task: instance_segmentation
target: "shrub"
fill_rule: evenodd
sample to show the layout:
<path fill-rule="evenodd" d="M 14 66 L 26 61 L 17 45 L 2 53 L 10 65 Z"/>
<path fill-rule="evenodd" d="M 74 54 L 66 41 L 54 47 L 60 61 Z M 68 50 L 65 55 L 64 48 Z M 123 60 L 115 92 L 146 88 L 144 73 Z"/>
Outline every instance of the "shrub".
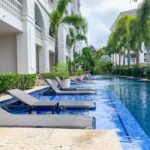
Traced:
<path fill-rule="evenodd" d="M 133 70 L 133 76 L 136 77 L 143 77 L 143 68 L 138 67 L 134 67 Z"/>
<path fill-rule="evenodd" d="M 146 73 L 146 78 L 149 79 L 150 79 L 150 68 L 147 68 Z"/>
<path fill-rule="evenodd" d="M 55 77 L 60 77 L 64 79 L 68 79 L 69 77 L 69 73 L 63 72 L 57 72 L 51 71 L 53 72 L 39 74 L 38 77 L 40 79 L 45 79 L 50 78 L 51 79 L 55 79 Z"/>
<path fill-rule="evenodd" d="M 139 67 L 135 66 L 130 68 L 124 67 L 117 67 L 113 69 L 113 74 L 120 75 L 125 76 L 123 75 L 127 76 L 142 77 L 144 77 L 144 68 L 143 67 Z"/>
<path fill-rule="evenodd" d="M 25 74 L 27 75 L 23 74 L 25 75 L 21 74 L 0 74 L 0 93 L 5 92 L 7 90 L 17 88 L 23 90 L 29 89 L 33 87 L 34 85 L 35 87 L 37 76 L 34 74 Z"/>
<path fill-rule="evenodd" d="M 80 69 L 76 71 L 75 75 L 80 76 L 84 74 L 84 71 L 81 69 Z"/>
<path fill-rule="evenodd" d="M 67 66 L 63 63 L 59 62 L 53 69 L 51 72 L 47 73 L 45 73 L 39 74 L 39 78 L 41 79 L 52 78 L 50 79 L 55 79 L 55 77 L 60 77 L 64 79 L 68 79 L 69 77 L 69 72 Z"/>
<path fill-rule="evenodd" d="M 133 74 L 133 68 L 127 68 L 126 71 L 126 76 L 132 76 Z"/>
<path fill-rule="evenodd" d="M 108 74 L 112 73 L 112 63 L 110 62 L 100 62 L 100 63 L 96 65 L 97 66 L 93 69 L 93 73 L 96 74 Z"/>

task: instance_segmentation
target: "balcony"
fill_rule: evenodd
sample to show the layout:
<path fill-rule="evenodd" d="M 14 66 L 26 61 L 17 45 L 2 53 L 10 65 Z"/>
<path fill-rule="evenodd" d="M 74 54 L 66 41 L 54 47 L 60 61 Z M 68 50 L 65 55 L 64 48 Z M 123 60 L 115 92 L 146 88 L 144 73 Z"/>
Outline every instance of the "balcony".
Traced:
<path fill-rule="evenodd" d="M 57 5 L 56 0 L 53 1 L 49 0 L 43 0 L 38 2 L 41 3 L 44 7 L 45 9 L 46 7 L 49 12 L 49 9 L 53 9 L 52 10 L 56 8 L 56 3 Z"/>
<path fill-rule="evenodd" d="M 49 36 L 49 49 L 51 52 L 55 52 L 55 39 L 53 37 Z"/>
<path fill-rule="evenodd" d="M 38 26 L 36 24 L 35 29 L 36 41 L 36 45 L 37 44 L 41 46 L 42 46 L 42 29 Z"/>
<path fill-rule="evenodd" d="M 12 15 L 20 20 L 21 20 L 22 16 L 22 4 L 17 0 L 0 0 L 0 8 L 4 9 L 6 11 Z"/>

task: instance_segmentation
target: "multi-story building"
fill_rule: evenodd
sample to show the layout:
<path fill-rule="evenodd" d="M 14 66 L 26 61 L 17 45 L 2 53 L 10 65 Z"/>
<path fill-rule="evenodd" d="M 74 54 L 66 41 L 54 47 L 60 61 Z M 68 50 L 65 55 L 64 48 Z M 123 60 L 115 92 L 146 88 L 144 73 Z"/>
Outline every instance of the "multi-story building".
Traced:
<path fill-rule="evenodd" d="M 16 73 L 28 73 L 45 72 L 49 72 L 52 68 L 54 64 L 55 40 L 50 36 L 49 31 L 50 27 L 49 16 L 52 11 L 56 8 L 57 4 L 57 0 L 0 0 L 0 73 L 9 73 L 7 72 Z M 59 30 L 58 46 L 59 48 L 59 60 L 65 63 L 68 58 L 72 59 L 73 52 L 69 44 L 69 27 L 61 23 Z M 73 13 L 80 14 L 80 0 L 73 0 L 68 6 L 66 15 L 69 15 Z M 77 50 L 80 50 L 82 45 L 79 42 L 77 45 Z"/>
<path fill-rule="evenodd" d="M 126 12 L 121 12 L 115 21 L 115 22 L 111 28 L 112 29 L 110 29 L 112 33 L 115 29 L 115 26 L 117 22 L 122 16 L 127 15 L 136 16 L 137 14 L 137 9 L 132 9 L 134 10 L 124 11 Z M 125 60 L 123 60 L 123 56 L 120 57 L 120 59 L 118 54 L 112 55 L 112 60 L 114 64 L 115 65 L 119 65 L 119 60 L 120 62 L 120 64 L 123 65 L 123 61 L 125 61 L 125 65 L 129 64 L 128 63 L 128 60 L 127 51 L 125 55 Z M 142 46 L 142 52 L 140 52 L 139 57 L 139 63 L 142 64 L 146 63 L 147 61 L 147 52 L 144 46 L 144 43 Z M 135 53 L 131 51 L 131 54 L 130 59 L 131 65 L 137 64 L 136 63 L 136 55 Z M 140 4 L 139 8 L 141 6 Z"/>

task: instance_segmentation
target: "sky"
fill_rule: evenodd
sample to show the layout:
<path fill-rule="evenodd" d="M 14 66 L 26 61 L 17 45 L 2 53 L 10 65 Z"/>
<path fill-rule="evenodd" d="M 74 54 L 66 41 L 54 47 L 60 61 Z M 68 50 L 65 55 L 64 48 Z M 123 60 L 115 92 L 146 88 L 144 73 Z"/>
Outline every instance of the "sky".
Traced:
<path fill-rule="evenodd" d="M 110 29 L 113 24 L 118 16 L 120 12 L 125 11 L 136 8 L 142 1 L 143 0 L 140 0 L 136 3 L 132 1 L 134 0 L 80 0 L 81 2 L 81 9 L 82 15 L 86 18 L 88 22 L 89 28 L 87 35 L 89 43 L 89 44 L 94 46 L 98 49 L 106 45 L 107 44 L 107 40 L 110 33 Z"/>

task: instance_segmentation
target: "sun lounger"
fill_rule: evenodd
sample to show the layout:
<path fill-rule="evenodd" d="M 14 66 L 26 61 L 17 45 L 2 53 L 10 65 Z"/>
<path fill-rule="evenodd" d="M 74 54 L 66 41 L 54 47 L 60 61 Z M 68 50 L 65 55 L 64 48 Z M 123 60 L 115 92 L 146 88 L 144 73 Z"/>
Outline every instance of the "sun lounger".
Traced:
<path fill-rule="evenodd" d="M 95 82 L 92 80 L 86 80 L 82 79 L 79 77 L 77 77 L 76 80 L 80 83 L 84 83 L 93 84 Z"/>
<path fill-rule="evenodd" d="M 57 107 L 64 108 L 79 108 L 83 109 L 81 108 L 88 109 L 94 108 L 96 107 L 96 103 L 92 101 L 62 101 L 64 100 L 58 101 L 41 101 L 26 93 L 18 89 L 14 89 L 12 90 L 8 90 L 8 93 L 15 98 L 20 101 L 27 105 L 28 105 L 31 110 L 29 111 L 32 111 L 32 108 L 43 107 L 52 107 L 53 112 L 54 111 L 60 108 Z"/>
<path fill-rule="evenodd" d="M 54 94 L 68 95 L 85 95 L 92 94 L 96 94 L 96 91 L 65 91 L 59 90 L 59 89 L 51 79 L 46 79 L 47 84 L 48 84 L 53 91 Z"/>
<path fill-rule="evenodd" d="M 59 102 L 55 101 L 40 101 L 34 97 L 33 97 L 30 95 L 18 89 L 15 89 L 11 90 L 6 91 L 13 97 L 27 105 L 29 109 L 30 114 L 33 108 L 44 107 L 48 107 L 52 110 L 53 114 L 56 108 L 57 110 L 59 107 Z"/>
<path fill-rule="evenodd" d="M 69 87 L 71 88 L 66 88 L 64 87 L 62 82 L 64 82 L 58 77 L 56 77 L 56 79 L 60 88 L 60 90 L 67 91 L 97 91 L 94 89 L 88 88 L 90 89 L 84 88 L 73 88 Z"/>
<path fill-rule="evenodd" d="M 77 129 L 91 129 L 95 128 L 95 123 L 96 121 L 94 117 L 87 116 L 83 116 L 77 115 L 79 116 L 71 115 L 34 115 L 36 114 L 28 115 L 19 115 L 11 114 L 1 108 L 0 109 L 0 127 L 22 127 L 39 128 L 60 128 Z"/>

